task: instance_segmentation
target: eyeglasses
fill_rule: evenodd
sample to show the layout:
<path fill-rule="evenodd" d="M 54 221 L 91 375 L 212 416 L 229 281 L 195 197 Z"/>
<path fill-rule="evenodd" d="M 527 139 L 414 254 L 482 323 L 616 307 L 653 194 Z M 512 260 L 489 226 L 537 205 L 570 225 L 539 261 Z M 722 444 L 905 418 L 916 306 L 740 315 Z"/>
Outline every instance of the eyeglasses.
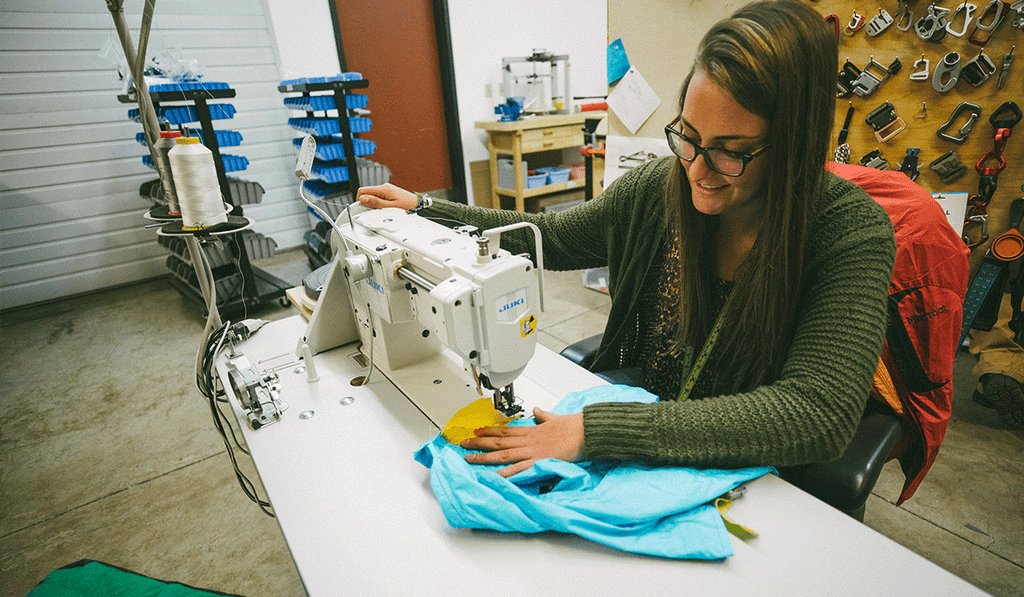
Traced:
<path fill-rule="evenodd" d="M 770 143 L 763 146 L 748 154 L 730 151 L 718 148 L 705 148 L 700 146 L 693 140 L 684 135 L 673 127 L 680 121 L 680 117 L 676 117 L 665 129 L 666 136 L 669 146 L 675 155 L 687 162 L 693 162 L 698 155 L 702 155 L 709 168 L 725 176 L 732 177 L 740 177 L 744 172 L 747 164 L 770 147 Z"/>

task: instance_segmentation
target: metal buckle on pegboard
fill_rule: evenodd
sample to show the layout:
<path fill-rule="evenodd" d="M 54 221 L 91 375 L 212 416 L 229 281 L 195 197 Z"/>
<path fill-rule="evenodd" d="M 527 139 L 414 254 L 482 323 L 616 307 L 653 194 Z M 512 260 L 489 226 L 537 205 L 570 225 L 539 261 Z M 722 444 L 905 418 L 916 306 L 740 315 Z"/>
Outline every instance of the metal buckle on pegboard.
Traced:
<path fill-rule="evenodd" d="M 886 101 L 868 114 L 864 121 L 874 129 L 876 138 L 880 142 L 887 141 L 897 134 L 905 130 L 906 126 L 905 122 L 901 118 L 896 115 L 895 108 L 890 102 Z"/>
<path fill-rule="evenodd" d="M 949 184 L 961 178 L 967 171 L 967 167 L 961 163 L 959 156 L 956 152 L 952 150 L 934 160 L 928 165 L 938 174 L 943 184 Z"/>

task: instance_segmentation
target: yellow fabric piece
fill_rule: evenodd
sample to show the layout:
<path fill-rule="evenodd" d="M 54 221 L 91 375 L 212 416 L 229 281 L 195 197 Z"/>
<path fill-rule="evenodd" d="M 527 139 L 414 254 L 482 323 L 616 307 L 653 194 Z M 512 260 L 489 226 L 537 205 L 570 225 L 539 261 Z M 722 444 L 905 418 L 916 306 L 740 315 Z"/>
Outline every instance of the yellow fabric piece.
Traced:
<path fill-rule="evenodd" d="M 728 531 L 741 540 L 747 540 L 758 537 L 758 533 L 748 528 L 731 521 L 725 514 L 728 509 L 734 501 L 726 497 L 721 497 L 716 499 L 713 503 L 718 510 Z"/>
<path fill-rule="evenodd" d="M 904 415 L 903 406 L 896 389 L 895 385 L 887 368 L 882 359 L 880 357 L 875 373 L 871 391 L 872 395 L 888 404 L 897 415 Z"/>
<path fill-rule="evenodd" d="M 493 401 L 489 398 L 481 398 L 460 409 L 445 425 L 441 432 L 442 437 L 451 444 L 458 445 L 464 440 L 475 437 L 473 430 L 484 427 L 504 426 L 519 417 L 506 417 L 496 410 L 493 405 Z"/>

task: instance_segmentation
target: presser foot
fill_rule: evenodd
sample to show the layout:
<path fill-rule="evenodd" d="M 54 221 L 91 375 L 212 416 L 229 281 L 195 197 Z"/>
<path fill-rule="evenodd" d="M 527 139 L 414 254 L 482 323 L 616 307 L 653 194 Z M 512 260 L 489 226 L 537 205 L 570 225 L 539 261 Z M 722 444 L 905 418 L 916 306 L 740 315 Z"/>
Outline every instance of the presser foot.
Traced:
<path fill-rule="evenodd" d="M 501 388 L 494 390 L 493 402 L 495 409 L 507 417 L 513 417 L 523 412 L 523 408 L 515 399 L 512 383 Z"/>

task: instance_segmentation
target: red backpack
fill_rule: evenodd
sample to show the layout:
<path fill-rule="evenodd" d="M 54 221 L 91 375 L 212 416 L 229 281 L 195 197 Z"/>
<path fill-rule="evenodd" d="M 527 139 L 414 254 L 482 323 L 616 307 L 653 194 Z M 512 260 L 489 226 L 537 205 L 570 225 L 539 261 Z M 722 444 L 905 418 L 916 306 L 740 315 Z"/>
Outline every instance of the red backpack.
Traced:
<path fill-rule="evenodd" d="M 849 164 L 829 163 L 829 170 L 863 189 L 887 211 L 894 225 L 897 250 L 893 275 L 889 286 L 888 323 L 886 338 L 872 390 L 873 397 L 892 407 L 902 424 L 902 438 L 890 456 L 899 460 L 906 479 L 898 504 L 912 496 L 936 457 L 951 415 L 953 362 L 958 350 L 964 303 L 969 281 L 968 248 L 950 225 L 943 210 L 929 193 L 900 172 L 878 170 Z"/>

